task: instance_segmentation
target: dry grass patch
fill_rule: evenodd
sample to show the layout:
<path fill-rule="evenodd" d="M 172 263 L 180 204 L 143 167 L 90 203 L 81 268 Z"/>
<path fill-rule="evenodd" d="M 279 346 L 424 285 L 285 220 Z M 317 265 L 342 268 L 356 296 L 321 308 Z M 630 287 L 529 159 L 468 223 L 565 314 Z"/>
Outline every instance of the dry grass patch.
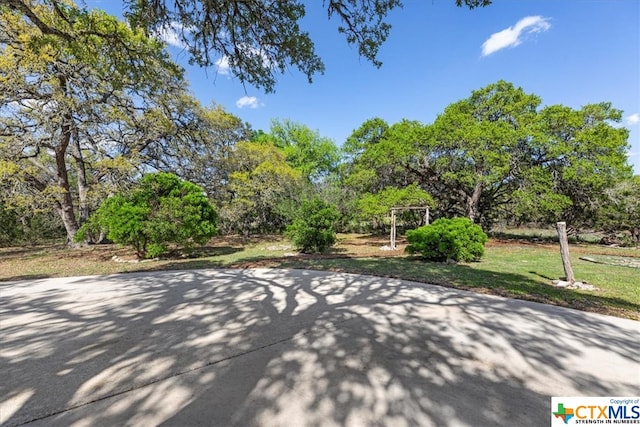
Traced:
<path fill-rule="evenodd" d="M 114 245 L 96 245 L 73 250 L 58 244 L 21 248 L 0 248 L 0 281 L 68 276 L 96 275 L 140 271 L 152 271 L 178 269 L 278 267 L 283 268 L 303 268 L 400 278 L 557 305 L 635 319 L 640 319 L 640 269 L 595 263 L 579 260 L 581 256 L 612 256 L 640 258 L 640 249 L 608 247 L 590 244 L 571 245 L 571 253 L 576 279 L 586 281 L 599 288 L 595 291 L 567 290 L 553 287 L 550 282 L 563 276 L 562 264 L 557 244 L 520 240 L 491 239 L 486 248 L 486 255 L 481 262 L 452 265 L 422 261 L 418 258 L 406 256 L 403 252 L 406 242 L 400 239 L 396 251 L 380 250 L 389 243 L 386 236 L 344 234 L 338 236 L 338 244 L 331 253 L 314 255 L 295 255 L 289 243 L 280 236 L 258 236 L 247 238 L 240 236 L 225 236 L 213 239 L 210 244 L 189 254 L 175 252 L 168 258 L 146 262 L 114 262 L 113 256 L 125 261 L 136 261 L 132 250 Z"/>

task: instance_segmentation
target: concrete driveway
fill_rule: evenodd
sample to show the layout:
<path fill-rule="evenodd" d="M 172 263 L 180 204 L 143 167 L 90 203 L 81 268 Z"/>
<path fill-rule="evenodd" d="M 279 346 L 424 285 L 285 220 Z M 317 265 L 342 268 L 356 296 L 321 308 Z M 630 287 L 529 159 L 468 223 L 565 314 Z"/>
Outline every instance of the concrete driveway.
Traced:
<path fill-rule="evenodd" d="M 398 280 L 311 271 L 257 269 L 253 270 L 196 270 L 39 280 L 0 284 L 0 424 L 39 426 L 254 426 L 431 426 L 535 426 L 550 425 L 550 396 L 637 396 L 640 385 L 640 322 Z"/>

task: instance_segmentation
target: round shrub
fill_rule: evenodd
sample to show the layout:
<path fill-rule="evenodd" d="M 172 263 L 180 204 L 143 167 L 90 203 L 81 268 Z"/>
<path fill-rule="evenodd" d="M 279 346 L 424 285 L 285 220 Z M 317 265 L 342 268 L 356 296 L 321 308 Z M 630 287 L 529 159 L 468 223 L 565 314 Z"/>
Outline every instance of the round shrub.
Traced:
<path fill-rule="evenodd" d="M 307 253 L 323 252 L 335 244 L 335 225 L 340 216 L 336 207 L 317 198 L 303 202 L 294 222 L 286 228 L 285 234 L 291 241 L 296 248 L 302 252 Z"/>
<path fill-rule="evenodd" d="M 188 248 L 194 244 L 205 244 L 216 232 L 216 222 L 217 216 L 215 210 L 210 204 L 201 188 L 170 173 L 154 173 L 145 175 L 137 188 L 130 192 L 116 195 L 105 200 L 98 209 L 83 226 L 76 235 L 76 239 L 83 239 L 88 234 L 100 230 L 105 230 L 109 239 L 117 243 L 132 246 L 139 258 L 152 258 L 164 254 L 168 249 L 169 243 Z"/>
<path fill-rule="evenodd" d="M 426 259 L 436 261 L 445 261 L 450 260 L 467 262 L 479 260 L 484 254 L 484 246 L 488 239 L 481 227 L 465 217 L 460 217 L 451 219 L 442 218 L 435 221 L 430 225 L 407 231 L 406 236 L 409 244 L 405 250 L 410 254 L 420 254 Z"/>

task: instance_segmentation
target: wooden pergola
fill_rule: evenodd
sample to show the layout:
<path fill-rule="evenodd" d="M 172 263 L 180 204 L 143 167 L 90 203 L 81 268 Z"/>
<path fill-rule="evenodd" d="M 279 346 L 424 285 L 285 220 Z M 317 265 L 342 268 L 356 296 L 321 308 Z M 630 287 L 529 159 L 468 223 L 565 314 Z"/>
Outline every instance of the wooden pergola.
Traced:
<path fill-rule="evenodd" d="M 429 206 L 407 206 L 403 207 L 395 207 L 391 208 L 391 221 L 390 244 L 390 250 L 396 250 L 396 211 L 409 210 L 421 210 L 425 211 L 425 224 L 429 224 Z"/>

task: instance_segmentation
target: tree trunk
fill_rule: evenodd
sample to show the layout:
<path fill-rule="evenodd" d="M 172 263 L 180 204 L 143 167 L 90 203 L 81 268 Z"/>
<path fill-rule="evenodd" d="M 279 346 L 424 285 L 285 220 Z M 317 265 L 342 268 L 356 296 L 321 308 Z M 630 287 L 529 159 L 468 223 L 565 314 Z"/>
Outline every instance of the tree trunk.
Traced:
<path fill-rule="evenodd" d="M 57 210 L 63 222 L 67 235 L 67 244 L 72 247 L 77 245 L 74 242 L 74 237 L 78 230 L 78 224 L 76 218 L 70 187 L 68 171 L 66 163 L 66 158 L 67 150 L 72 139 L 73 123 L 73 119 L 72 112 L 64 109 L 61 113 L 63 117 L 61 129 L 61 133 L 58 144 L 55 148 L 56 176 L 57 184 L 61 193 L 58 199 L 58 203 Z M 58 73 L 57 77 L 62 91 L 65 95 L 67 91 L 67 80 L 64 75 Z"/>
<path fill-rule="evenodd" d="M 74 151 L 73 155 L 76 165 L 79 202 L 78 207 L 79 209 L 78 222 L 80 226 L 87 221 L 89 214 L 88 195 L 89 187 L 87 180 L 86 167 L 81 149 L 78 132 L 74 125 L 73 136 L 73 143 Z"/>
<path fill-rule="evenodd" d="M 58 200 L 59 205 L 58 210 L 66 230 L 67 234 L 67 244 L 71 246 L 75 246 L 73 239 L 78 229 L 78 225 L 74 210 L 73 201 L 70 190 L 68 171 L 65 159 L 67 149 L 71 140 L 71 122 L 72 118 L 70 113 L 66 113 L 64 122 L 62 126 L 62 132 L 59 143 L 55 149 L 56 171 L 57 184 L 61 191 L 61 194 Z"/>
<path fill-rule="evenodd" d="M 474 185 L 473 192 L 471 196 L 467 198 L 467 216 L 475 223 L 478 219 L 480 215 L 479 209 L 481 196 L 482 192 L 482 184 L 479 182 Z"/>

